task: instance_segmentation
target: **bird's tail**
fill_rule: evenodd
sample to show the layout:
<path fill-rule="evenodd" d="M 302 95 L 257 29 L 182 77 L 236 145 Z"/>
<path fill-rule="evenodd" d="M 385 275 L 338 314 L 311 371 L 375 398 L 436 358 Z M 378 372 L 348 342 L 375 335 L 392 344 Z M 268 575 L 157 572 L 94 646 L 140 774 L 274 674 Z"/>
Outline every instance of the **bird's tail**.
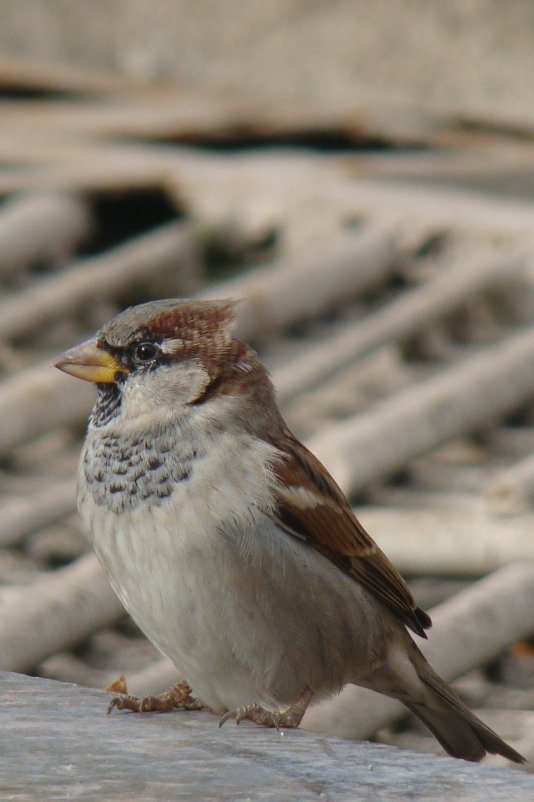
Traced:
<path fill-rule="evenodd" d="M 376 669 L 368 680 L 360 684 L 402 701 L 411 712 L 420 719 L 433 734 L 448 754 L 454 757 L 475 762 L 479 761 L 488 753 L 499 754 L 516 763 L 524 763 L 525 759 L 471 712 L 444 680 L 437 675 L 407 632 L 403 632 L 403 642 L 395 644 L 385 664 Z"/>
<path fill-rule="evenodd" d="M 486 753 L 499 754 L 516 763 L 524 763 L 525 759 L 471 712 L 446 682 L 437 675 L 410 637 L 411 647 L 409 651 L 410 660 L 425 688 L 424 704 L 402 698 L 403 703 L 427 726 L 449 755 L 466 760 L 476 762 L 482 759 Z"/>

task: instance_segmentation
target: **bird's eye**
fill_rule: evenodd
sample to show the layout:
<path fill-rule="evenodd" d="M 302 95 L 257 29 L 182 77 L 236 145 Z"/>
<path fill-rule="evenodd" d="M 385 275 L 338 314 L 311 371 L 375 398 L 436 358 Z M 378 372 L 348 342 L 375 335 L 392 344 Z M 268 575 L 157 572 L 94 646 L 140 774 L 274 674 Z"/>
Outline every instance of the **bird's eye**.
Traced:
<path fill-rule="evenodd" d="M 140 362 L 146 362 L 151 360 L 155 358 L 159 352 L 159 348 L 154 344 L 149 342 L 138 344 L 138 346 L 135 349 L 135 359 Z"/>

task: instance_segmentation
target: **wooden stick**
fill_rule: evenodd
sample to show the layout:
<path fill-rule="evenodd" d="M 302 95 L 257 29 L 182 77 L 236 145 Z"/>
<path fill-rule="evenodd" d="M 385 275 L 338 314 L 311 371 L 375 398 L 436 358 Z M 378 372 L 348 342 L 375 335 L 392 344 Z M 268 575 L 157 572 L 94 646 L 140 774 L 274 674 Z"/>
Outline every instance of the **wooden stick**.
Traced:
<path fill-rule="evenodd" d="M 393 268 L 394 240 L 391 229 L 380 226 L 368 226 L 357 232 L 345 235 L 322 253 L 293 262 L 282 260 L 275 264 L 256 270 L 201 293 L 201 297 L 209 298 L 232 297 L 245 301 L 237 307 L 239 336 L 246 340 L 277 333 L 291 324 L 324 312 L 333 306 L 345 303 L 363 290 L 384 280 Z"/>
<path fill-rule="evenodd" d="M 91 227 L 91 220 L 87 204 L 73 195 L 57 192 L 36 192 L 13 197 L 0 207 L 0 276 L 5 276 L 27 267 L 38 261 L 42 263 L 55 264 L 63 262 L 70 258 L 77 244 L 89 235 Z"/>
<path fill-rule="evenodd" d="M 39 491 L 25 498 L 15 497 L 8 498 L 3 505 L 2 514 L 0 518 L 0 547 L 12 546 L 31 533 L 41 528 L 57 522 L 74 513 L 76 509 L 76 483 L 74 479 L 69 479 L 56 482 Z"/>
<path fill-rule="evenodd" d="M 443 506 L 421 509 L 413 508 L 363 507 L 357 510 L 357 514 L 365 527 L 400 571 L 410 575 L 425 575 L 480 576 L 517 561 L 534 561 L 534 513 L 524 514 L 513 519 L 495 518 L 481 500 L 457 509 L 453 501 L 449 508 Z"/>
<path fill-rule="evenodd" d="M 90 554 L 36 582 L 32 586 L 14 590 L 2 600 L 2 614 L 0 618 L 0 665 L 2 669 L 26 672 L 50 655 L 74 645 L 95 630 L 113 623 L 124 612 L 94 554 Z"/>
<path fill-rule="evenodd" d="M 486 498 L 491 510 L 500 514 L 516 514 L 530 508 L 534 500 L 534 456 L 531 455 L 507 468 L 503 469 L 493 480 L 487 489 Z"/>
<path fill-rule="evenodd" d="M 518 461 L 523 459 L 528 454 L 534 451 L 534 426 L 529 425 L 521 426 L 506 425 L 506 424 L 487 432 L 484 438 L 484 447 L 497 454 L 510 460 Z"/>
<path fill-rule="evenodd" d="M 476 498 L 483 494 L 488 480 L 488 467 L 483 464 L 465 464 L 445 461 L 441 462 L 432 458 L 432 454 L 418 459 L 410 464 L 410 479 L 419 490 L 434 493 L 470 493 Z"/>
<path fill-rule="evenodd" d="M 87 303 L 102 299 L 108 300 L 123 292 L 133 283 L 166 275 L 172 293 L 177 293 L 181 286 L 187 293 L 191 288 L 191 273 L 200 259 L 195 228 L 190 224 L 172 223 L 136 238 L 100 256 L 84 260 L 10 298 L 0 302 L 0 337 L 14 339 L 48 323 L 58 317 L 74 314 Z"/>
<path fill-rule="evenodd" d="M 515 641 L 530 635 L 534 628 L 534 565 L 513 564 L 494 573 L 431 611 L 434 625 L 429 634 L 429 641 L 418 644 L 439 674 L 449 681 L 490 660 Z M 303 722 L 303 727 L 345 737 L 364 739 L 370 738 L 378 730 L 406 714 L 406 709 L 402 704 L 361 688 L 347 686 L 338 697 L 308 711 Z"/>
<path fill-rule="evenodd" d="M 534 329 L 529 328 L 456 363 L 434 376 L 387 399 L 365 413 L 348 419 L 314 437 L 309 445 L 330 470 L 346 492 L 353 493 L 375 479 L 389 475 L 409 461 L 451 438 L 481 427 L 498 417 L 505 415 L 534 394 L 534 372 L 531 368 L 534 358 Z"/>
<path fill-rule="evenodd" d="M 4 381 L 0 388 L 0 420 L 9 421 L 9 425 L 0 426 L 0 454 L 6 454 L 13 448 L 47 431 L 61 426 L 83 421 L 87 417 L 94 402 L 94 388 L 84 382 L 74 381 L 53 368 L 51 364 L 44 363 L 31 369 L 16 374 Z"/>
<path fill-rule="evenodd" d="M 475 295 L 502 282 L 509 282 L 512 274 L 516 273 L 526 262 L 526 254 L 517 250 L 503 249 L 498 252 L 478 259 L 475 263 L 458 265 L 445 270 L 423 285 L 405 293 L 362 321 L 348 326 L 337 335 L 320 344 L 308 349 L 299 357 L 277 371 L 273 377 L 281 404 L 325 381 L 338 371 L 363 357 L 373 350 L 391 341 L 396 341 L 411 335 L 467 302 Z"/>
<path fill-rule="evenodd" d="M 153 186 L 161 183 L 162 177 L 175 184 L 179 194 L 193 197 L 194 207 L 195 181 L 200 176 L 205 195 L 219 185 L 221 168 L 238 176 L 250 168 L 250 160 L 240 156 L 217 156 L 217 171 L 213 156 L 196 153 L 186 148 L 165 149 L 154 145 L 118 145 L 114 143 L 93 143 L 54 133 L 37 141 L 35 135 L 29 135 L 27 120 L 24 126 L 0 134 L 0 158 L 24 165 L 0 176 L 0 193 L 16 189 L 53 186 L 74 189 L 94 187 L 132 186 L 136 181 Z M 489 233 L 530 234 L 534 223 L 534 203 L 527 200 L 497 198 L 471 190 L 425 186 L 415 183 L 380 180 L 347 178 L 346 158 L 333 158 L 319 163 L 310 171 L 309 184 L 325 207 L 342 219 L 350 215 L 361 215 L 379 220 L 416 222 L 421 227 L 452 227 Z M 261 167 L 269 166 L 271 173 L 280 172 L 298 160 L 282 159 L 277 153 L 262 156 Z M 329 179 L 324 190 L 316 183 L 324 179 L 327 166 Z M 277 196 L 280 204 L 281 191 L 278 187 Z"/>
<path fill-rule="evenodd" d="M 20 88 L 24 90 L 29 87 L 45 91 L 71 93 L 75 92 L 92 94 L 97 93 L 112 92 L 132 86 L 132 81 L 115 74 L 89 72 L 86 67 L 81 69 L 72 65 L 50 62 L 46 59 L 41 61 L 26 58 L 16 58 L 2 54 L 0 58 L 0 83 L 13 89 Z"/>
<path fill-rule="evenodd" d="M 454 227 L 460 230 L 474 230 L 493 234 L 497 231 L 530 236 L 534 222 L 534 203 L 529 200 L 503 199 L 474 191 L 440 186 L 426 186 L 415 183 L 362 179 L 349 185 L 340 186 L 337 200 L 340 206 L 344 204 L 354 212 L 359 210 L 379 219 L 402 220 L 417 220 L 421 225 L 444 226 Z"/>

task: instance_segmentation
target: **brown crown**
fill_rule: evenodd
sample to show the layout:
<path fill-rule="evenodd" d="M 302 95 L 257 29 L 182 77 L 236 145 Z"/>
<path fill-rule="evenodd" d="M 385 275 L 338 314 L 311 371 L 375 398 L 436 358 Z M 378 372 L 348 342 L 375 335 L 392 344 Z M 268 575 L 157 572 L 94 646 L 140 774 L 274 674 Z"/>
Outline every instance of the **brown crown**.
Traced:
<path fill-rule="evenodd" d="M 169 299 L 145 303 L 125 310 L 98 331 L 98 340 L 112 347 L 124 347 L 144 339 L 153 340 L 180 339 L 186 344 L 215 339 L 229 341 L 235 325 L 235 304 L 232 300 L 212 301 L 195 301 L 180 299 Z"/>

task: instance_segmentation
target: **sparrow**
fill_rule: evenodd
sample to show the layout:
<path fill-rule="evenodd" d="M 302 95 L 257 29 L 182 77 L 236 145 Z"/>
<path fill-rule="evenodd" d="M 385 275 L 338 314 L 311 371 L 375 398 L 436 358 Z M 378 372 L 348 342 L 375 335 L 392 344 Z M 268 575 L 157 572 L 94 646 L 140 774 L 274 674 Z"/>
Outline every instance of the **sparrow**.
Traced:
<path fill-rule="evenodd" d="M 353 683 L 399 700 L 424 723 L 451 756 L 477 762 L 489 751 L 521 763 L 525 759 L 473 714 L 426 660 L 408 631 L 424 638 L 432 620 L 415 602 L 405 581 L 359 522 L 343 492 L 317 458 L 292 434 L 280 414 L 269 375 L 253 349 L 235 337 L 235 302 L 169 299 L 132 306 L 102 327 L 93 338 L 62 354 L 55 366 L 71 375 L 97 384 L 97 398 L 90 417 L 78 473 L 78 507 L 84 527 L 119 599 L 146 636 L 173 661 L 185 680 L 166 693 L 141 700 L 126 694 L 113 699 L 110 706 L 134 711 L 207 708 L 227 719 L 280 727 L 298 726 L 307 707 Z"/>

